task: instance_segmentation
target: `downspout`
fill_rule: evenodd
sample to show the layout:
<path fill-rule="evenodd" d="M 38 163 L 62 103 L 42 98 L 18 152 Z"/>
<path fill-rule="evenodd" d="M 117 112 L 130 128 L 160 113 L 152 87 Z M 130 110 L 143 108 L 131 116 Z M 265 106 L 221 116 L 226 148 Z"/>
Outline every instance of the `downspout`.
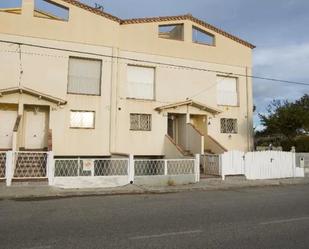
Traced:
<path fill-rule="evenodd" d="M 249 116 L 250 112 L 249 108 L 251 108 L 251 105 L 249 103 L 249 85 L 248 72 L 248 68 L 246 65 L 246 94 L 247 110 L 247 143 L 248 151 L 252 150 L 251 149 L 251 138 L 250 138 L 252 134 L 251 133 L 251 123 L 250 119 L 253 118 Z"/>
<path fill-rule="evenodd" d="M 111 74 L 110 105 L 110 123 L 109 142 L 109 146 L 110 154 L 114 154 L 115 149 L 116 145 L 116 141 L 117 135 L 116 137 L 117 129 L 116 131 L 117 127 L 116 128 L 117 122 L 117 98 L 118 78 L 118 61 L 119 49 L 114 47 L 112 48 L 111 69 Z"/>

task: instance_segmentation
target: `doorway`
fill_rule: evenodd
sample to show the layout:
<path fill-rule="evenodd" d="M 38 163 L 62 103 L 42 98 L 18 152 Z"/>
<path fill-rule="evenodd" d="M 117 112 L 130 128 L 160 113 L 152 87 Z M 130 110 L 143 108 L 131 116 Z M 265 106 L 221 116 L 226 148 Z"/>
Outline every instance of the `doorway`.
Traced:
<path fill-rule="evenodd" d="M 41 150 L 47 148 L 47 139 L 49 123 L 49 108 L 42 106 L 25 106 L 24 115 L 24 131 L 25 145 L 25 149 L 34 150 Z"/>

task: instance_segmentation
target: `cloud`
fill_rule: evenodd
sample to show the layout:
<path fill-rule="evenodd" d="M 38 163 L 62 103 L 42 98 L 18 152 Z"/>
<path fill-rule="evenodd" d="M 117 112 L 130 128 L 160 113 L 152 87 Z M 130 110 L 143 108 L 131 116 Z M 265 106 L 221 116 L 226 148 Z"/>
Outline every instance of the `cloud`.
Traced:
<path fill-rule="evenodd" d="M 309 76 L 308 72 L 309 64 L 309 43 L 301 43 L 303 44 L 281 46 L 279 47 L 273 47 L 257 50 L 254 55 L 254 75 L 282 79 L 286 80 L 303 82 L 309 84 Z M 300 97 L 306 93 L 309 93 L 309 86 L 303 86 L 263 80 L 254 79 L 254 100 L 257 107 L 257 112 L 264 112 L 266 107 L 272 99 L 287 99 L 292 101 Z M 259 120 L 256 113 L 255 120 L 255 124 L 257 125 Z"/>

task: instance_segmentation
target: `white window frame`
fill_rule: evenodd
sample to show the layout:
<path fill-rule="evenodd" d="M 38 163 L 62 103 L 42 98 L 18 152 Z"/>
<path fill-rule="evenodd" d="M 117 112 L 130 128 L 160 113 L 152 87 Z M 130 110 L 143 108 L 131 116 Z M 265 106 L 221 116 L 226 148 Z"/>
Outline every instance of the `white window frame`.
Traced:
<path fill-rule="evenodd" d="M 133 131 L 151 131 L 152 127 L 152 116 L 151 114 L 139 113 L 130 113 L 130 130 Z M 148 120 L 148 127 L 144 128 L 142 127 L 141 123 L 141 119 L 142 117 L 146 117 Z M 132 127 L 132 118 L 133 116 L 137 116 L 138 120 L 138 127 Z"/>
<path fill-rule="evenodd" d="M 70 128 L 73 129 L 95 129 L 95 111 L 85 110 L 70 110 Z M 71 118 L 72 113 L 82 113 L 80 114 L 87 113 L 92 113 L 93 115 L 92 126 L 85 126 L 81 124 L 82 125 L 72 125 L 72 116 Z"/>
<path fill-rule="evenodd" d="M 217 75 L 216 79 L 217 91 L 216 89 L 217 99 L 217 105 L 220 106 L 225 106 L 238 107 L 239 105 L 239 78 L 222 75 Z M 234 91 L 222 91 L 222 89 L 220 89 L 220 82 L 223 78 L 230 79 L 234 79 L 235 81 L 236 94 Z M 230 103 L 233 102 L 229 100 L 232 98 L 234 98 L 236 99 L 235 103 Z"/>
<path fill-rule="evenodd" d="M 141 100 L 154 101 L 156 97 L 155 88 L 156 90 L 156 69 L 155 67 L 140 65 L 132 64 L 128 64 L 127 67 L 127 76 L 126 74 L 127 80 L 127 85 L 126 83 L 127 90 L 127 94 L 126 92 L 127 99 L 134 99 Z M 132 85 L 136 84 L 136 82 L 130 82 L 129 79 L 129 68 L 136 68 L 149 69 L 153 70 L 153 77 L 152 96 L 148 98 L 149 97 L 142 97 L 135 95 L 135 96 L 131 93 L 130 92 L 129 87 Z"/>
<path fill-rule="evenodd" d="M 102 68 L 103 64 L 102 60 L 94 58 L 87 58 L 83 57 L 69 56 L 68 67 L 68 77 L 67 90 L 67 94 L 80 95 L 98 96 L 101 96 L 102 78 Z M 74 59 L 80 60 L 91 61 L 95 61 L 100 62 L 100 70 L 99 87 L 99 92 L 97 93 L 91 93 L 72 91 L 70 89 L 70 60 Z"/>

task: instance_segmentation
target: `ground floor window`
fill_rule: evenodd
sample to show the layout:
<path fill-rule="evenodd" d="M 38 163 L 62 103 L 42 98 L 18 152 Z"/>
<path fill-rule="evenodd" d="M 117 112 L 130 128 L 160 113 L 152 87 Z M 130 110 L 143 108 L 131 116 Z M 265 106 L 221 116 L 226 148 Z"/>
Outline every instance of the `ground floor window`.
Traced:
<path fill-rule="evenodd" d="M 237 119 L 225 118 L 221 118 L 221 133 L 234 133 L 234 134 L 238 132 L 237 121 Z"/>
<path fill-rule="evenodd" d="M 73 128 L 81 128 L 90 129 L 95 127 L 94 123 L 95 119 L 95 112 L 93 111 L 80 111 L 72 110 L 70 113 L 70 127 Z"/>
<path fill-rule="evenodd" d="M 150 131 L 151 129 L 151 115 L 149 114 L 130 114 L 130 130 L 146 131 Z"/>

